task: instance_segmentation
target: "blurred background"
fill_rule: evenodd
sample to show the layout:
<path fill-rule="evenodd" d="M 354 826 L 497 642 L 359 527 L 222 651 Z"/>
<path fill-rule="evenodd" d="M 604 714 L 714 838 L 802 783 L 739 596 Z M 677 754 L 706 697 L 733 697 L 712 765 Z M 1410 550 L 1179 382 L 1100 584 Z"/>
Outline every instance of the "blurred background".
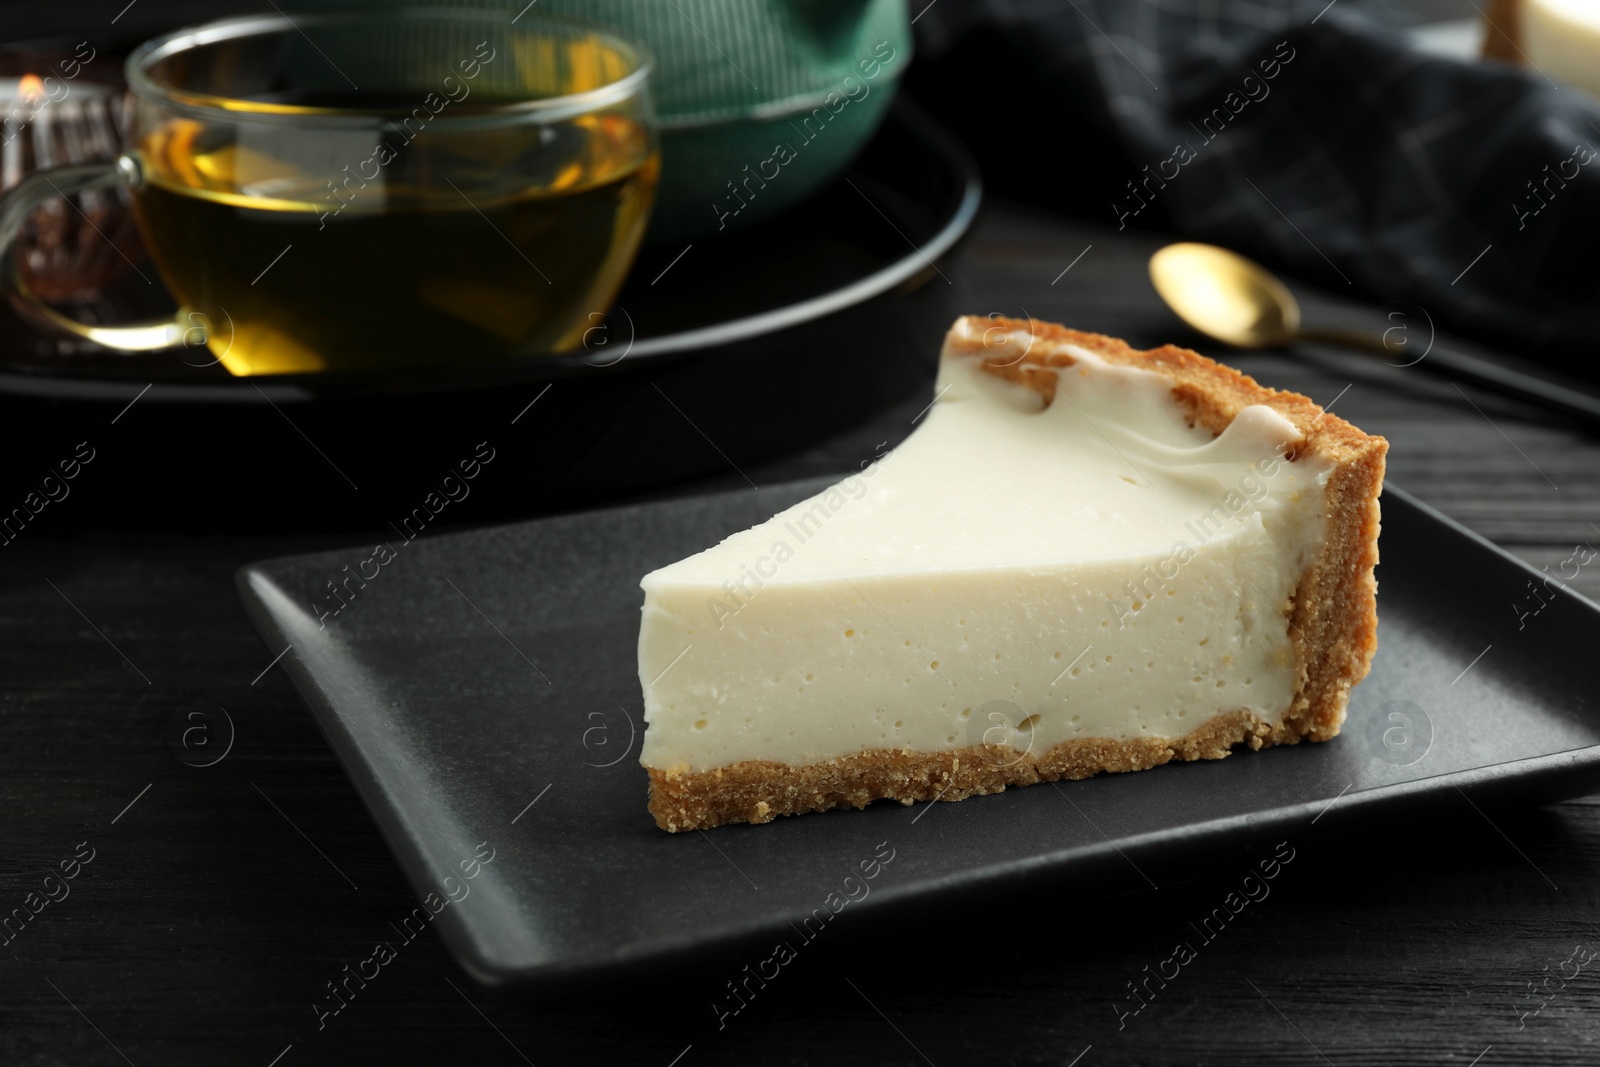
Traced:
<path fill-rule="evenodd" d="M 1151 235 L 1222 245 L 1335 302 L 1302 325 L 1325 342 L 1374 346 L 1394 365 L 1419 362 L 1589 422 L 1600 408 L 1589 396 L 1600 311 L 1592 249 L 1600 221 L 1600 107 L 1594 98 L 1600 31 L 1560 0 L 1475 4 L 1444 0 L 1085 5 L 974 0 L 641 4 L 610 0 L 541 0 L 533 17 L 580 14 L 652 49 L 663 161 L 655 212 L 623 289 L 574 351 L 484 364 L 465 341 L 422 372 L 233 377 L 197 343 L 128 356 L 60 331 L 13 298 L 0 311 L 0 442 L 9 458 L 0 493 L 20 499 L 78 443 L 108 441 L 60 522 L 143 527 L 318 529 L 373 527 L 412 508 L 437 473 L 499 427 L 516 435 L 505 475 L 455 512 L 452 522 L 523 516 L 631 498 L 790 455 L 854 431 L 927 389 L 940 333 L 959 312 L 1037 316 L 1146 343 L 1211 344 L 1221 335 L 1190 314 L 1151 314 L 1148 287 L 1113 264 L 1148 254 Z M 112 2 L 11 6 L 0 18 L 0 95 L 30 100 L 29 77 L 72 69 L 69 94 L 40 118 L 8 125 L 0 187 L 48 166 L 110 158 L 125 146 L 121 60 L 138 43 L 179 26 L 263 10 L 256 3 Z M 19 275 L 61 314 L 102 325 L 174 310 L 120 192 L 100 189 L 46 205 L 29 220 L 15 256 Z M 954 283 L 940 265 L 999 204 L 1070 220 L 1084 244 L 1058 250 L 1062 272 L 1047 284 Z M 334 9 L 381 9 L 359 0 L 301 2 L 283 9 L 302 19 Z M 1099 283 L 1107 297 L 1067 302 L 1066 288 Z M 1250 343 L 1295 340 L 1278 320 Z M 519 19 L 532 4 L 486 5 Z"/>

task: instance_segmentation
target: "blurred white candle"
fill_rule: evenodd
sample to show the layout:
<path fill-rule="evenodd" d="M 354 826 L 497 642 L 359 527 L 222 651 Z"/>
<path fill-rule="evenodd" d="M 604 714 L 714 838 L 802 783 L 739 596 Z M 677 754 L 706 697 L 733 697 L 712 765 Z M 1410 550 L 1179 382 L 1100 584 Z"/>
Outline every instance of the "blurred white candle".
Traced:
<path fill-rule="evenodd" d="M 1595 0 L 1524 0 L 1521 16 L 1522 45 L 1530 64 L 1548 76 L 1600 97 L 1600 3 Z"/>

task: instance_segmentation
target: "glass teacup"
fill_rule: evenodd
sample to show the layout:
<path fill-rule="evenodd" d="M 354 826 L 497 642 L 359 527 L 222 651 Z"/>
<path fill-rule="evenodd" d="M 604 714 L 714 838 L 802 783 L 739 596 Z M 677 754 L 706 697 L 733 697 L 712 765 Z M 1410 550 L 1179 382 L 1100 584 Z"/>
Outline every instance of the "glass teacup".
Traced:
<path fill-rule="evenodd" d="M 572 21 L 444 9 L 401 9 L 379 12 L 237 18 L 176 32 L 141 45 L 128 59 L 130 149 L 113 163 L 60 168 L 29 176 L 0 205 L 0 246 L 8 246 L 29 211 L 47 198 L 83 189 L 121 185 L 129 190 L 142 237 L 180 312 L 171 321 L 120 327 L 77 324 L 34 299 L 13 273 L 10 282 L 41 318 L 112 348 L 143 350 L 201 342 L 235 375 L 258 375 L 459 363 L 573 349 L 609 307 L 630 266 L 647 223 L 659 166 L 646 56 L 594 26 Z"/>

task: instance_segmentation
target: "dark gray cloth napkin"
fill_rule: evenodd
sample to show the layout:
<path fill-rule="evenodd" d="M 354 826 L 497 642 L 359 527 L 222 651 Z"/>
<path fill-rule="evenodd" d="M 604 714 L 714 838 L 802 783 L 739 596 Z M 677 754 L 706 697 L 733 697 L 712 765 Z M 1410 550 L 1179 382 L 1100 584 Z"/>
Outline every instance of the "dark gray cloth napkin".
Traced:
<path fill-rule="evenodd" d="M 921 54 L 908 86 L 917 98 L 957 129 L 977 154 L 991 187 L 1118 226 L 1159 228 L 1230 247 L 1330 288 L 1381 301 L 1419 304 L 1440 327 L 1532 357 L 1568 373 L 1600 379 L 1600 264 L 1600 103 L 1529 69 L 1435 58 L 1408 47 L 1405 37 L 1345 3 L 1241 0 L 1061 0 L 1051 3 L 992 0 L 911 0 Z"/>

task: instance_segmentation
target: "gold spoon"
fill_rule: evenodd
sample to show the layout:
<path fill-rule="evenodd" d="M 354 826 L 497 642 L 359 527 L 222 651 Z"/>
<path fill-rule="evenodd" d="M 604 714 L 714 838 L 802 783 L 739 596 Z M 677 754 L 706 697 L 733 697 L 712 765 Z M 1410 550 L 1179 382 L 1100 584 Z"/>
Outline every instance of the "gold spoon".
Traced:
<path fill-rule="evenodd" d="M 1356 330 L 1302 327 L 1299 304 L 1276 276 L 1251 260 L 1220 247 L 1186 241 L 1162 247 L 1149 260 L 1151 282 L 1164 301 L 1185 323 L 1204 335 L 1229 346 L 1245 349 L 1288 346 L 1300 342 L 1321 342 L 1392 356 L 1406 354 L 1406 339 L 1391 342 L 1388 335 Z M 1392 365 L 1424 367 L 1479 386 L 1567 414 L 1600 425 L 1600 400 L 1571 388 L 1527 375 L 1484 359 L 1434 348 L 1430 340 L 1427 350 L 1409 363 Z"/>
<path fill-rule="evenodd" d="M 1302 341 L 1325 342 L 1391 355 L 1402 352 L 1404 341 L 1390 345 L 1385 336 L 1363 332 L 1302 327 L 1299 305 L 1287 288 L 1270 272 L 1249 259 L 1222 248 L 1200 243 L 1184 242 L 1165 246 L 1150 258 L 1149 271 L 1152 282 L 1164 301 L 1189 325 L 1208 337 L 1234 347 L 1248 349 L 1285 346 Z"/>

